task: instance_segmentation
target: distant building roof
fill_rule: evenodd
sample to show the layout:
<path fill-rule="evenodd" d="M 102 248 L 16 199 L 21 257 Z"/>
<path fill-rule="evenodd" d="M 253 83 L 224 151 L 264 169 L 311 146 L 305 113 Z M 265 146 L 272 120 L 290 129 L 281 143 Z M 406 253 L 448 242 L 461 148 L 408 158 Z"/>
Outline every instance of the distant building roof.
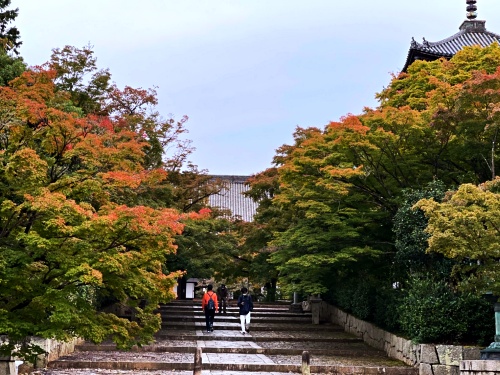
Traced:
<path fill-rule="evenodd" d="M 405 73 L 408 67 L 416 60 L 423 60 L 430 61 L 438 59 L 442 57 L 449 59 L 466 46 L 471 46 L 478 45 L 482 47 L 488 46 L 495 42 L 500 43 L 500 35 L 487 31 L 485 27 L 485 21 L 475 19 L 477 15 L 476 11 L 477 7 L 475 5 L 476 1 L 472 0 L 467 0 L 467 16 L 468 20 L 464 21 L 460 27 L 459 32 L 443 40 L 436 42 L 430 42 L 424 39 L 421 44 L 412 39 L 406 62 L 402 70 Z"/>
<path fill-rule="evenodd" d="M 220 193 L 209 196 L 209 204 L 213 207 L 230 210 L 233 216 L 238 217 L 245 221 L 250 222 L 253 220 L 258 204 L 251 199 L 243 195 L 243 193 L 250 189 L 246 182 L 250 176 L 239 176 L 217 175 L 211 176 L 225 181 L 228 183 L 228 189 L 223 189 Z"/>

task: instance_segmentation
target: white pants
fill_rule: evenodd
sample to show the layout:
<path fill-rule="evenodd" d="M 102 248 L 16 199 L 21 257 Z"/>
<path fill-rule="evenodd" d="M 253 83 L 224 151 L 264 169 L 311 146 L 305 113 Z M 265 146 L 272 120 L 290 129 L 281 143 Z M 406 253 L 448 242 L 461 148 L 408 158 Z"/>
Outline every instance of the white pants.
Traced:
<path fill-rule="evenodd" d="M 250 312 L 246 315 L 240 315 L 241 329 L 242 332 L 246 332 L 245 324 L 249 325 L 251 320 L 251 314 Z"/>

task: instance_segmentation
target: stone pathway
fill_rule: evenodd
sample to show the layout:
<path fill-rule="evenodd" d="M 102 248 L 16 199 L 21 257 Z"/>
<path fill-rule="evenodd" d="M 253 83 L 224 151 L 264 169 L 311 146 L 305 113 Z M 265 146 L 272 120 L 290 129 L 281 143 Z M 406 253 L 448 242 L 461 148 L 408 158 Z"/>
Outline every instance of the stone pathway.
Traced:
<path fill-rule="evenodd" d="M 252 315 L 251 334 L 241 334 L 236 305 L 230 306 L 227 314 L 216 314 L 213 333 L 204 332 L 205 324 L 199 301 L 175 301 L 160 308 L 163 320 L 162 330 L 157 334 L 155 343 L 129 352 L 117 351 L 112 344 L 95 345 L 89 344 L 80 345 L 75 353 L 50 363 L 49 368 L 39 373 L 44 375 L 143 374 L 153 375 L 162 374 L 174 374 L 181 375 L 193 373 L 194 358 L 197 347 L 202 350 L 203 375 L 297 374 L 301 372 L 302 354 L 305 349 L 309 352 L 311 360 L 311 373 L 358 374 L 417 375 L 418 369 L 409 367 L 398 361 L 388 358 L 383 352 L 373 349 L 357 338 L 332 325 L 312 325 L 310 313 L 289 313 L 289 306 L 285 304 L 256 304 Z"/>

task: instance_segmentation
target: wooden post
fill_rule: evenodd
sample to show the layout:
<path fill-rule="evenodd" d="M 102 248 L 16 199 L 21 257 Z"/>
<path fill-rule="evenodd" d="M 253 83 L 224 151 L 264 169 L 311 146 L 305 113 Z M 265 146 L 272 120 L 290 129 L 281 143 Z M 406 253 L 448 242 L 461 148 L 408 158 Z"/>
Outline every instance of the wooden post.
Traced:
<path fill-rule="evenodd" d="M 302 356 L 302 362 L 301 371 L 302 375 L 309 375 L 311 374 L 310 369 L 310 353 L 307 351 L 303 351 Z"/>
<path fill-rule="evenodd" d="M 193 375 L 202 375 L 202 350 L 199 346 L 198 348 L 197 346 L 194 358 L 194 364 Z"/>

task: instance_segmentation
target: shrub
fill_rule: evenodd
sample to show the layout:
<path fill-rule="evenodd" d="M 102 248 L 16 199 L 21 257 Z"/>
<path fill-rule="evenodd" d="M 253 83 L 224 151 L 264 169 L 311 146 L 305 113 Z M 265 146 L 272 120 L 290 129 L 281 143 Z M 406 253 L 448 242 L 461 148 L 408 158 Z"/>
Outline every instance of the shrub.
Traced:
<path fill-rule="evenodd" d="M 462 295 L 454 293 L 444 280 L 435 280 L 421 276 L 417 276 L 410 279 L 408 286 L 398 308 L 399 323 L 404 334 L 415 342 L 424 343 L 458 343 L 477 344 L 485 341 L 488 331 L 492 337 L 494 330 L 492 326 L 493 312 L 490 302 L 473 295 Z"/>
<path fill-rule="evenodd" d="M 376 289 L 368 280 L 359 278 L 360 279 L 350 279 L 349 281 L 345 281 L 336 286 L 329 297 L 334 304 L 343 310 L 350 313 L 359 318 L 365 320 L 371 320 L 373 315 L 373 309 L 375 298 L 375 293 Z"/>
<path fill-rule="evenodd" d="M 398 308 L 401 303 L 401 291 L 392 287 L 385 287 L 381 286 L 377 291 L 375 301 L 373 316 L 373 322 L 378 326 L 393 333 L 397 333 L 401 332 L 400 322 L 398 315 Z"/>

